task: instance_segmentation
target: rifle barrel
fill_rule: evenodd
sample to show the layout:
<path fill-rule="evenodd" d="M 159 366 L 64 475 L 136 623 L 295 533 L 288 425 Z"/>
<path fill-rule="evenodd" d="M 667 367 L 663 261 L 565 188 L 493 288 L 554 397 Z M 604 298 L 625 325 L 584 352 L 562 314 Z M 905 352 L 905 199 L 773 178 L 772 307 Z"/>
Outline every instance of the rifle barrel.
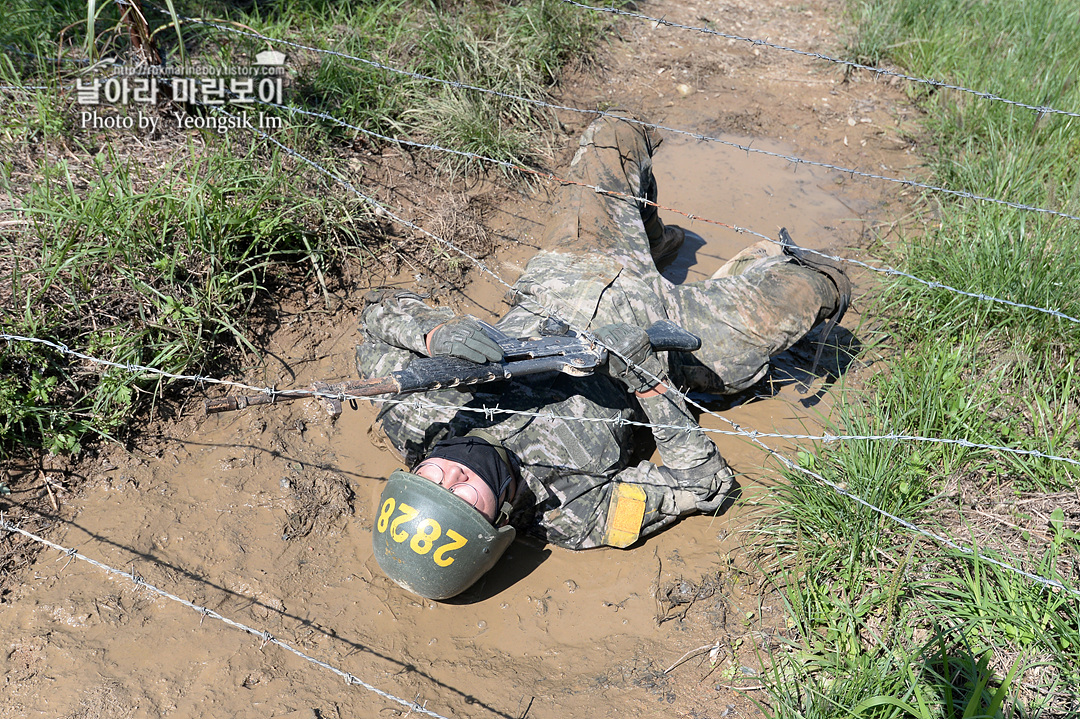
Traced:
<path fill-rule="evenodd" d="M 313 397 L 311 391 L 284 390 L 279 392 L 242 396 L 231 396 L 206 400 L 204 406 L 207 414 L 238 410 L 249 406 L 270 404 L 278 402 Z M 343 394 L 355 397 L 364 397 L 385 394 L 392 394 L 400 392 L 400 385 L 393 375 L 363 380 L 349 380 L 333 385 L 328 385 L 318 391 L 330 394 Z"/>

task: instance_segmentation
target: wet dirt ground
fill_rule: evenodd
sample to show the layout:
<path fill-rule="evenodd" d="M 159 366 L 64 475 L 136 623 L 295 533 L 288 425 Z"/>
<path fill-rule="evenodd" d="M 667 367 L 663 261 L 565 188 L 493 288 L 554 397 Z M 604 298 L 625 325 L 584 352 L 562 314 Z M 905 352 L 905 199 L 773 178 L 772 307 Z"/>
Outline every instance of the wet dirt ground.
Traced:
<path fill-rule="evenodd" d="M 786 632 L 781 604 L 752 555 L 748 528 L 778 474 L 759 449 L 741 438 L 716 435 L 717 446 L 740 475 L 744 497 L 721 517 L 694 516 L 629 550 L 600 549 L 579 553 L 518 541 L 482 583 L 450 603 L 421 601 L 384 578 L 371 555 L 371 528 L 382 479 L 400 464 L 392 453 L 373 444 L 366 433 L 376 412 L 364 403 L 333 422 L 319 403 L 303 401 L 205 418 L 194 395 L 182 421 L 156 424 L 132 454 L 113 449 L 78 470 L 88 477 L 79 496 L 63 496 L 62 521 L 50 539 L 274 637 L 399 697 L 446 716 L 510 718 L 664 716 L 699 719 L 758 715 L 763 657 Z M 409 711 L 267 643 L 70 557 L 46 550 L 0 605 L 6 660 L 0 714 L 6 717 L 365 717 L 405 715 Z M 577 73 L 559 98 L 568 104 L 623 106 L 657 122 L 762 148 L 886 174 L 911 176 L 917 160 L 905 132 L 908 114 L 899 89 L 864 77 L 845 83 L 841 69 L 776 52 L 628 19 L 603 53 L 602 67 Z M 654 158 L 662 205 L 774 236 L 785 225 L 800 244 L 862 258 L 871 233 L 894 222 L 897 190 L 670 134 Z M 356 310 L 369 283 L 355 282 L 334 317 L 311 313 L 299 302 L 266 344 L 266 363 L 239 379 L 255 385 L 298 386 L 353 376 Z M 780 2 L 647 2 L 642 12 L 834 54 L 839 3 L 815 0 L 791 8 Z M 765 431 L 812 432 L 834 400 L 820 377 L 809 394 L 800 393 L 816 344 L 806 340 L 777 361 L 770 378 L 737 400 L 710 405 L 744 427 Z M 502 243 L 490 266 L 511 283 L 537 247 L 548 190 L 541 184 L 486 212 L 485 222 Z M 701 280 L 752 239 L 726 228 L 664 211 L 664 220 L 693 228 L 705 243 L 689 242 L 666 275 L 677 281 Z M 464 291 L 442 296 L 455 309 L 490 319 L 504 311 L 501 285 L 475 275 Z M 564 166 L 586 118 L 567 116 L 555 166 Z M 867 327 L 853 311 L 840 338 L 855 347 Z M 418 285 L 426 279 L 413 270 L 379 282 Z M 856 307 L 874 281 L 856 273 Z M 705 414 L 703 426 L 729 429 L 721 420 Z"/>

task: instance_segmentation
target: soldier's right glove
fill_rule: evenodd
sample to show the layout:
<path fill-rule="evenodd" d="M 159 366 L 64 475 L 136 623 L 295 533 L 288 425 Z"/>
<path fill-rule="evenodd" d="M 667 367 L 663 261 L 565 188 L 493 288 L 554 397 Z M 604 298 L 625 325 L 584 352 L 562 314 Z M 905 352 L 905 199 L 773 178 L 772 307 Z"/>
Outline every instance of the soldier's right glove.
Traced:
<path fill-rule="evenodd" d="M 653 388 L 666 377 L 663 365 L 652 348 L 648 335 L 645 330 L 637 326 L 624 323 L 617 323 L 604 326 L 592 332 L 603 345 L 614 352 L 609 351 L 606 371 L 610 376 L 620 379 L 632 392 L 644 392 Z M 616 351 L 628 360 L 630 364 L 615 354 Z"/>
<path fill-rule="evenodd" d="M 483 329 L 475 319 L 465 316 L 460 316 L 451 319 L 433 329 L 428 336 L 429 353 L 432 357 L 441 356 L 452 356 L 480 364 L 500 361 L 503 356 L 501 347 L 485 333 Z"/>
<path fill-rule="evenodd" d="M 700 486 L 674 489 L 672 497 L 660 509 L 666 513 L 681 516 L 696 513 L 713 514 L 727 501 L 734 484 L 734 476 L 730 468 L 726 466 L 714 474 L 708 482 L 703 482 Z"/>

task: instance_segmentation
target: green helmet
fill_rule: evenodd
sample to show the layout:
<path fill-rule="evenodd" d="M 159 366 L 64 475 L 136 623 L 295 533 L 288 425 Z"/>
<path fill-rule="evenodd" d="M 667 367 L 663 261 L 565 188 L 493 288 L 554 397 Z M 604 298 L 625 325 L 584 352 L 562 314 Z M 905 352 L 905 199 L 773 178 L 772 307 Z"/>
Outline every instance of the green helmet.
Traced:
<path fill-rule="evenodd" d="M 495 564 L 517 535 L 509 524 L 496 528 L 475 509 L 437 484 L 415 474 L 399 470 L 391 475 L 382 493 L 373 533 L 373 547 L 378 564 L 389 577 L 408 591 L 430 599 L 444 599 L 457 595 L 472 585 Z"/>

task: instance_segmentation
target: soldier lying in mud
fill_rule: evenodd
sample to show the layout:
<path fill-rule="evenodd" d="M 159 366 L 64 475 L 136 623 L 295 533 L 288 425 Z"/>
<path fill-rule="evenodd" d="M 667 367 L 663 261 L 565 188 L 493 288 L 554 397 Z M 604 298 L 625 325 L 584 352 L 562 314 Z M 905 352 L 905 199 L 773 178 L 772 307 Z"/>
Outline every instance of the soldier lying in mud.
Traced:
<path fill-rule="evenodd" d="M 515 305 L 495 326 L 509 337 L 537 336 L 552 310 L 573 328 L 588 331 L 631 363 L 611 354 L 604 370 L 585 377 L 539 375 L 481 386 L 470 392 L 448 389 L 425 392 L 424 399 L 443 408 L 418 407 L 416 403 L 388 404 L 377 417 L 377 427 L 400 453 L 411 472 L 394 471 L 382 495 L 374 530 L 375 553 L 384 571 L 404 588 L 438 600 L 460 593 L 492 567 L 518 531 L 565 548 L 626 547 L 691 513 L 716 513 L 733 488 L 733 473 L 672 388 L 735 394 L 764 377 L 770 360 L 828 318 L 838 322 L 847 304 L 851 284 L 837 267 L 806 257 L 795 245 L 763 242 L 744 249 L 706 281 L 674 285 L 657 270 L 675 257 L 686 233 L 681 228 L 663 225 L 654 206 L 569 184 L 560 189 L 539 251 L 515 285 Z M 418 356 L 454 356 L 476 362 L 499 361 L 503 352 L 474 319 L 427 306 L 415 293 L 385 292 L 365 310 L 356 364 L 362 377 L 386 376 Z M 570 179 L 654 201 L 657 193 L 650 162 L 657 143 L 646 127 L 606 116 L 587 127 L 571 165 Z M 703 338 L 698 352 L 655 353 L 643 328 L 666 318 Z M 634 458 L 635 433 L 647 430 L 609 420 L 617 418 L 649 422 L 663 466 Z M 581 420 L 457 410 L 495 406 Z"/>

